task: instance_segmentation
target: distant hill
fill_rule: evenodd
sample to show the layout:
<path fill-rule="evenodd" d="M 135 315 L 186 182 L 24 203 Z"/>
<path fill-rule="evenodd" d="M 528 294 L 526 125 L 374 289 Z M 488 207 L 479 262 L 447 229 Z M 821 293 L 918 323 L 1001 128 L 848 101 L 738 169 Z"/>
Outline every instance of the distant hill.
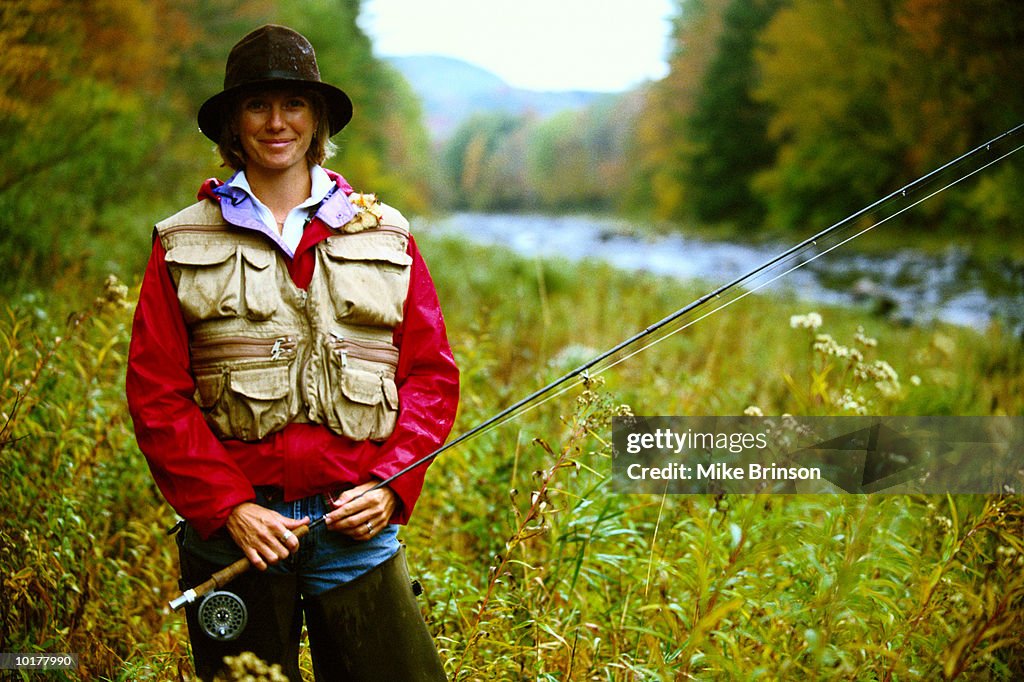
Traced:
<path fill-rule="evenodd" d="M 584 91 L 542 92 L 512 88 L 496 75 L 482 68 L 454 58 L 426 56 L 388 57 L 384 59 L 404 76 L 423 103 L 428 130 L 435 140 L 445 139 L 467 118 L 478 112 L 506 112 L 516 114 L 532 113 L 542 118 L 569 109 L 582 109 L 600 98 L 610 96 L 604 93 Z"/>

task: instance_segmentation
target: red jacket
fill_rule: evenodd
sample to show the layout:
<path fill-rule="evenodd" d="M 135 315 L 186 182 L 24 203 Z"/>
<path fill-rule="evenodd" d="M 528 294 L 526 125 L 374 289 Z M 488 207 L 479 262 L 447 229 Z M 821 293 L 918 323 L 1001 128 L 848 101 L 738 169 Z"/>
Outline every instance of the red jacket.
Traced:
<path fill-rule="evenodd" d="M 383 443 L 352 441 L 316 424 L 292 424 L 256 443 L 216 439 L 193 399 L 195 384 L 191 371 L 188 334 L 160 242 L 156 239 L 144 277 L 133 324 L 126 383 L 128 404 L 140 449 L 145 455 L 156 482 L 168 502 L 206 538 L 224 524 L 235 506 L 255 499 L 253 486 L 270 485 L 282 488 L 288 500 L 388 477 L 441 446 L 452 428 L 458 401 L 458 376 L 433 282 L 413 240 L 407 249 L 413 260 L 403 322 L 394 333 L 394 344 L 401 350 L 396 375 L 401 408 L 394 434 Z M 333 233 L 330 228 L 314 218 L 306 230 L 288 269 L 295 284 L 307 287 L 315 265 L 313 246 Z M 427 465 L 420 466 L 389 484 L 401 501 L 392 522 L 406 524 L 420 493 Z M 215 200 L 209 180 L 200 192 L 200 199 Z M 352 191 L 340 176 L 333 176 L 341 189 Z"/>

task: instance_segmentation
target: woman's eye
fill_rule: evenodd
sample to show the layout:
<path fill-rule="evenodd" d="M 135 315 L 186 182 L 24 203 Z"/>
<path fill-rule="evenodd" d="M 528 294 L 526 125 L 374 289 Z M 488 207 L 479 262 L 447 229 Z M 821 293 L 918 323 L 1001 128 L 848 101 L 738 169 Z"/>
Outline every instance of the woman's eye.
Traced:
<path fill-rule="evenodd" d="M 301 98 L 293 98 L 286 103 L 289 108 L 306 108 L 307 104 L 306 100 Z"/>
<path fill-rule="evenodd" d="M 244 104 L 244 108 L 248 111 L 256 112 L 264 110 L 267 106 L 266 102 L 262 100 L 257 100 L 249 100 Z"/>

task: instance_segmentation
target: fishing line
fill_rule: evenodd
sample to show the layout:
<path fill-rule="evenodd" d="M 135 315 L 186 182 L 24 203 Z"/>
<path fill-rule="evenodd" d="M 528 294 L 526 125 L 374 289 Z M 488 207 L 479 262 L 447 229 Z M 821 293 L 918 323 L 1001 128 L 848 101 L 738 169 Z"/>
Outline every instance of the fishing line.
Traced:
<path fill-rule="evenodd" d="M 888 207 L 918 194 L 925 188 L 948 176 L 956 168 L 981 151 L 991 151 L 993 146 L 1023 130 L 1023 124 L 963 155 L 800 243 L 751 271 L 688 305 L 637 335 L 551 383 L 536 393 L 533 400 L 517 409 L 515 405 L 500 413 L 501 419 L 483 424 L 463 435 L 470 437 L 482 435 L 536 409 L 654 346 L 796 271 L 1001 161 L 1024 148 L 1022 144 L 959 175 L 941 187 L 895 210 L 890 214 L 840 240 L 844 230 L 855 229 L 856 221 L 867 215 L 876 215 Z M 708 302 L 719 299 L 729 290 L 737 290 L 736 295 L 696 317 L 686 319 L 685 314 L 693 312 Z M 835 236 L 838 241 L 776 274 L 778 266 L 784 266 Z M 648 334 L 653 340 L 605 364 L 601 363 Z M 755 284 L 750 288 L 738 289 L 742 284 Z M 682 322 L 677 326 L 668 326 L 676 322 Z M 757 281 L 770 274 L 767 280 Z M 469 438 L 459 438 L 460 443 Z"/>
<path fill-rule="evenodd" d="M 591 378 L 608 370 L 814 261 L 1019 151 L 1024 145 L 1020 144 L 992 160 L 985 155 L 995 147 L 999 155 L 1001 146 L 1024 129 L 1021 124 L 936 169 L 779 254 L 759 266 L 712 291 L 621 342 L 580 366 L 521 399 L 375 485 L 359 496 L 380 488 L 434 459 L 447 450 L 500 426 L 560 396 L 580 384 L 587 384 Z M 207 582 L 184 592 L 169 604 L 175 610 L 215 590 L 251 567 L 248 558 L 243 558 L 217 572 Z M 908 199 L 976 157 L 982 157 L 980 165 L 960 174 L 945 185 L 840 240 L 843 230 L 855 229 L 855 224 L 864 217 L 878 214 L 885 208 Z M 717 306 L 691 319 L 686 317 L 734 289 L 736 293 Z M 293 531 L 299 539 L 316 527 L 326 523 L 326 517 L 321 517 Z M 793 265 L 792 261 L 833 238 L 839 239 L 835 244 Z M 624 355 L 618 355 L 648 337 L 652 340 Z M 739 288 L 754 283 L 754 287 Z"/>
<path fill-rule="evenodd" d="M 702 320 L 733 304 L 749 295 L 757 292 L 778 280 L 828 254 L 855 239 L 893 219 L 971 177 L 1022 149 L 1024 145 L 1020 145 L 997 158 L 970 172 L 955 179 L 942 187 L 863 229 L 830 246 L 824 250 L 775 275 L 754 287 L 743 291 L 733 298 L 684 324 L 670 330 L 660 337 L 640 347 L 593 372 L 592 375 L 598 375 L 645 351 Z"/>
<path fill-rule="evenodd" d="M 780 265 L 785 265 L 825 240 L 855 228 L 857 221 L 880 212 L 887 206 L 898 205 L 972 160 L 976 160 L 980 165 L 972 167 L 938 190 L 911 203 L 824 251 L 789 269 L 762 285 L 758 289 L 850 241 L 876 226 L 918 205 L 950 187 L 1004 159 L 1024 147 L 1022 143 L 1008 151 L 1000 151 L 1003 145 L 1024 130 L 1021 124 L 956 158 L 788 249 L 745 274 L 694 301 L 511 405 L 422 458 L 417 460 L 378 484 L 370 490 L 379 488 L 432 460 L 449 449 L 505 423 L 559 396 L 591 378 L 591 370 L 629 347 L 677 322 L 709 302 L 720 298 L 727 292 L 764 276 Z M 753 292 L 745 291 L 678 329 L 683 329 Z M 653 345 L 676 332 L 665 332 L 649 345 Z M 986 155 L 994 149 L 999 156 L 993 160 Z M 623 360 L 595 372 L 600 373 Z"/>

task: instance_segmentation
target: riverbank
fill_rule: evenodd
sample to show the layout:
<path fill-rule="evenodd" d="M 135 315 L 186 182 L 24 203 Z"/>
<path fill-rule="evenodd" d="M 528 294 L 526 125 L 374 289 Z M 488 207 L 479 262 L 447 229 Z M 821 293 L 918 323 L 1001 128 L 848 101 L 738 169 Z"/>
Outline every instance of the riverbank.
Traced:
<path fill-rule="evenodd" d="M 883 250 L 862 248 L 878 240 L 874 231 L 825 254 L 835 241 L 809 249 L 776 274 L 806 260 L 806 265 L 769 284 L 763 291 L 802 299 L 811 304 L 854 306 L 882 314 L 901 323 L 928 324 L 938 320 L 983 331 L 994 321 L 1017 333 L 1024 332 L 1024 263 L 1009 259 L 981 259 L 953 247 L 936 253 L 909 248 Z M 477 243 L 503 246 L 528 257 L 565 258 L 573 262 L 590 259 L 606 262 L 620 269 L 666 275 L 681 280 L 702 280 L 709 291 L 740 277 L 754 268 L 768 262 L 801 240 L 795 237 L 791 243 L 726 242 L 677 234 L 645 235 L 625 221 L 610 217 L 575 215 L 559 216 L 512 214 L 456 213 L 430 221 L 429 232 L 466 238 Z"/>

